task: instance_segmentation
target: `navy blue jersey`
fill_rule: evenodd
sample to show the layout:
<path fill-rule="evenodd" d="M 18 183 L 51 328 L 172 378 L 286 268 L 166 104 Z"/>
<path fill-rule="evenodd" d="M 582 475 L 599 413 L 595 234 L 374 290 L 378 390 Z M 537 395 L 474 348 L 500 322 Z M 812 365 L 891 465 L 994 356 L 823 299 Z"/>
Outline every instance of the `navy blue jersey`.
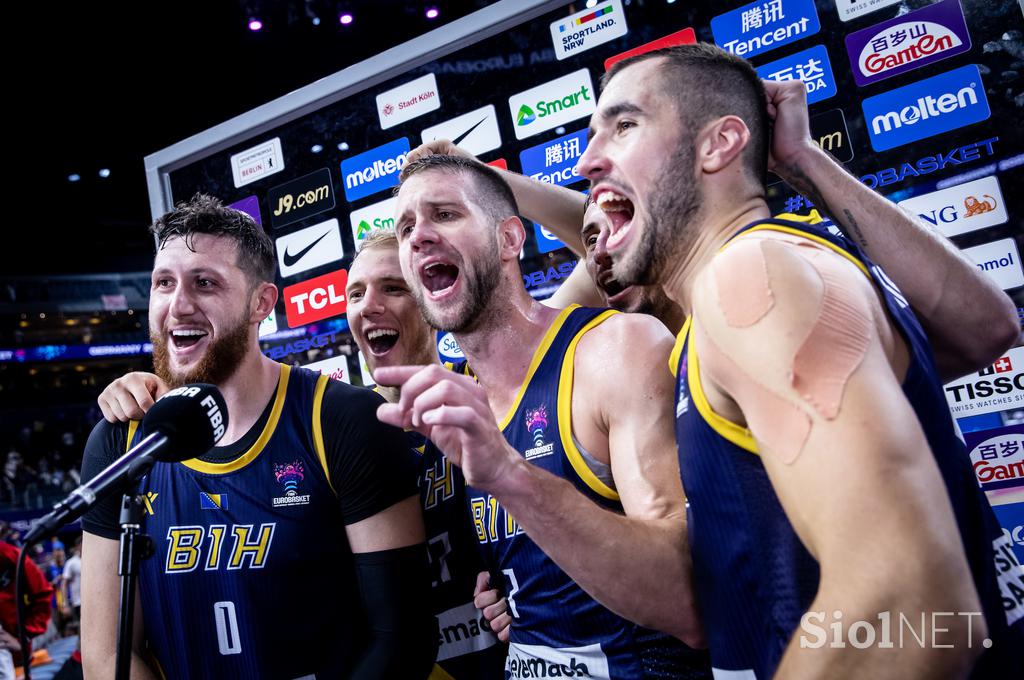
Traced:
<path fill-rule="evenodd" d="M 416 432 L 409 432 L 410 443 L 419 466 L 419 486 L 432 571 L 432 600 L 439 627 L 439 643 L 437 664 L 446 675 L 436 671 L 432 679 L 449 678 L 456 680 L 496 680 L 504 677 L 505 648 L 491 631 L 484 616 L 474 605 L 473 598 L 477 574 L 485 569 L 473 533 L 473 524 L 468 512 L 465 481 L 460 469 L 452 464 L 434 444 Z"/>
<path fill-rule="evenodd" d="M 524 533 L 492 496 L 470 487 L 468 493 L 477 539 L 484 548 L 493 575 L 503 574 L 508 607 L 513 619 L 506 672 L 510 678 L 578 677 L 627 679 L 642 678 L 687 678 L 710 677 L 705 655 L 692 651 L 675 638 L 641 628 L 611 612 L 586 593 Z M 573 306 L 562 311 L 548 330 L 534 356 L 516 400 L 500 426 L 507 441 L 531 463 L 569 481 L 587 498 L 613 512 L 623 513 L 617 492 L 592 471 L 572 437 L 570 412 L 575 350 L 581 336 L 616 312 Z"/>
<path fill-rule="evenodd" d="M 688 319 L 678 338 L 671 365 L 677 376 L 676 427 L 681 473 L 689 504 L 689 527 L 695 582 L 714 668 L 735 672 L 734 680 L 771 679 L 803 614 L 815 598 L 819 581 L 819 566 L 800 541 L 775 494 L 750 431 L 712 412 L 701 386 L 698 357 L 687 344 L 692 325 Z M 1020 677 L 1020 651 L 1024 638 L 1024 575 L 977 481 L 961 440 L 957 437 L 927 339 L 908 304 L 896 286 L 850 242 L 815 225 L 794 220 L 770 219 L 744 228 L 740 233 L 770 229 L 810 239 L 844 256 L 868 276 L 884 298 L 890 319 L 907 345 L 911 360 L 902 387 L 905 395 L 918 417 L 945 484 L 958 524 L 960 534 L 994 645 L 980 659 L 973 677 L 998 678 Z"/>
<path fill-rule="evenodd" d="M 224 464 L 194 460 L 173 464 L 158 463 L 140 485 L 147 509 L 144 529 L 155 542 L 156 554 L 141 563 L 140 592 L 148 643 L 167 678 L 345 678 L 360 650 L 364 624 L 356 593 L 352 558 L 345 536 L 346 523 L 328 474 L 319 411 L 328 379 L 310 371 L 283 366 L 270 416 L 254 444 L 239 457 Z M 129 443 L 137 434 L 134 422 L 129 431 Z"/>

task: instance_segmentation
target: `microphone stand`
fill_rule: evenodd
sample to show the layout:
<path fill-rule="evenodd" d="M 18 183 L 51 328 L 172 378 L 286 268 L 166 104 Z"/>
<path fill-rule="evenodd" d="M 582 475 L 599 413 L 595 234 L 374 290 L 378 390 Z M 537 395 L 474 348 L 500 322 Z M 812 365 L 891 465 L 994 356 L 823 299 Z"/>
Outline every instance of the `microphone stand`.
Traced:
<path fill-rule="evenodd" d="M 118 631 L 116 653 L 116 673 L 115 680 L 129 680 L 133 645 L 133 623 L 139 563 L 155 554 L 152 538 L 141 532 L 144 509 L 142 497 L 137 493 L 123 495 L 119 520 L 121 528 L 118 572 L 120 576 L 120 592 L 118 614 Z"/>

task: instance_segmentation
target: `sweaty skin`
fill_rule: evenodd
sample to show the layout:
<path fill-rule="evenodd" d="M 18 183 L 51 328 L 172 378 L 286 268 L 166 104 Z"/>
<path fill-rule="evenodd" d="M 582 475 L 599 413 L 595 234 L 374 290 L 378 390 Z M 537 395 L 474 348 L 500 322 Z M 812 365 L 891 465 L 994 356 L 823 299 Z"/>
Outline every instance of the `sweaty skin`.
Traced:
<path fill-rule="evenodd" d="M 774 303 L 765 257 L 763 252 L 764 244 L 760 239 L 754 240 L 741 239 L 731 245 L 732 257 L 747 274 L 743 280 L 730 276 L 717 265 L 718 261 L 712 261 L 712 270 L 714 274 L 718 291 L 718 303 L 728 324 L 735 328 L 743 328 L 753 325 L 769 312 Z"/>

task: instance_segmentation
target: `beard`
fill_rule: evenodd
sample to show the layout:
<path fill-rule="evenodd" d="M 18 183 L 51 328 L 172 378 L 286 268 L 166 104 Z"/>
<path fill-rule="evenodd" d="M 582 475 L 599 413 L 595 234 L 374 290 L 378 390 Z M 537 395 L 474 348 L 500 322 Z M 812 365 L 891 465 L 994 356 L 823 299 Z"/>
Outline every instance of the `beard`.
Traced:
<path fill-rule="evenodd" d="M 155 374 L 172 389 L 190 383 L 207 383 L 219 386 L 232 376 L 243 360 L 249 348 L 249 325 L 247 319 L 243 317 L 228 328 L 225 334 L 215 339 L 196 365 L 176 374 L 171 367 L 168 343 L 161 334 L 150 333 L 151 341 L 153 345 L 153 361 Z"/>
<path fill-rule="evenodd" d="M 501 268 L 496 234 L 492 232 L 486 250 L 478 257 L 473 258 L 475 266 L 471 269 L 459 267 L 459 276 L 464 278 L 465 290 L 464 297 L 452 304 L 453 309 L 442 311 L 430 308 L 420 285 L 411 286 L 421 313 L 431 327 L 442 332 L 464 333 L 473 331 L 486 317 L 494 292 L 497 288 L 501 277 Z"/>
<path fill-rule="evenodd" d="M 696 236 L 693 226 L 703 198 L 694 177 L 695 153 L 693 136 L 685 133 L 674 153 L 669 156 L 666 170 L 652 188 L 650 194 L 652 198 L 643 211 L 647 218 L 647 227 L 640 233 L 633 249 L 614 262 L 613 271 L 618 282 L 623 285 L 660 285 L 668 264 L 682 257 L 692 246 Z"/>

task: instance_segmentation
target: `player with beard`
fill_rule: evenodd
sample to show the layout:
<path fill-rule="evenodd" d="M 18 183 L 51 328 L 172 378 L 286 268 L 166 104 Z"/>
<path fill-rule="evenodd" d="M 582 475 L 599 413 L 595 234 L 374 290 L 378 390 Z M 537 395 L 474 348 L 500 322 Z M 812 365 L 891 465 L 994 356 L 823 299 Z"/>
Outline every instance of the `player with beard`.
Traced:
<path fill-rule="evenodd" d="M 362 678 L 427 677 L 434 659 L 438 636 L 427 596 L 428 572 L 422 520 L 405 436 L 401 431 L 378 424 L 372 413 L 382 400 L 373 393 L 270 360 L 260 352 L 256 329 L 276 303 L 273 243 L 249 217 L 205 196 L 198 196 L 156 221 L 152 230 L 158 241 L 148 310 L 157 379 L 172 387 L 196 381 L 216 383 L 226 401 L 231 418 L 219 446 L 195 459 L 175 464 L 158 463 L 138 486 L 146 501 L 145 530 L 154 540 L 156 555 L 141 562 L 132 677 L 213 678 L 351 677 Z M 82 655 L 88 677 L 113 677 L 118 606 L 118 498 L 97 505 L 84 518 Z M 93 477 L 144 435 L 137 423 L 114 425 L 101 420 L 88 439 L 82 477 Z M 328 564 L 330 578 L 310 578 Z"/>
<path fill-rule="evenodd" d="M 765 201 L 765 171 L 769 160 L 861 242 L 860 223 L 892 224 L 895 232 L 906 218 L 899 209 L 855 180 L 810 141 L 806 116 L 787 119 L 801 134 L 775 134 L 769 157 L 768 109 L 806 111 L 803 83 L 779 84 L 767 93 L 749 63 L 708 44 L 657 51 L 617 63 L 608 73 L 579 169 L 592 183 L 593 199 L 612 219 L 607 244 L 616 280 L 624 285 L 659 284 L 690 316 L 676 344 L 676 428 L 681 472 L 690 505 L 689 525 L 694 577 L 715 668 L 742 678 L 797 677 L 1013 677 L 1019 672 L 1024 623 L 1024 576 L 976 480 L 945 403 L 941 378 L 956 359 L 935 357 L 903 293 L 852 243 L 811 224 L 772 218 Z M 960 281 L 974 280 L 978 272 L 938 236 L 911 252 L 894 236 L 889 241 L 906 260 L 926 263 L 910 298 L 924 302 L 932 321 L 963 325 L 1010 317 L 1009 300 L 991 283 L 981 299 L 961 299 Z M 929 645 L 892 643 L 884 638 L 888 620 L 928 622 Z M 935 319 L 935 309 L 950 311 L 949 299 L 959 300 L 959 315 Z M 933 265 L 940 253 L 947 266 L 937 272 Z M 455 418 L 429 414 L 428 423 Z M 823 181 L 808 183 L 811 167 Z"/>
<path fill-rule="evenodd" d="M 437 664 L 445 675 L 437 676 L 459 680 L 503 680 L 505 650 L 477 609 L 477 605 L 494 620 L 496 628 L 507 626 L 505 606 L 494 591 L 484 592 L 489 578 L 477 548 L 467 504 L 465 482 L 460 470 L 452 465 L 441 451 L 419 433 L 409 430 L 410 447 L 415 451 L 419 485 L 432 571 L 432 596 L 440 634 Z M 399 260 L 397 239 L 389 230 L 372 232 L 361 244 L 350 267 L 346 288 L 348 325 L 371 373 L 384 366 L 439 365 L 433 331 L 423 318 L 403 276 Z M 398 387 L 380 386 L 373 388 L 391 403 L 399 401 Z M 475 607 L 474 596 L 481 598 Z"/>
<path fill-rule="evenodd" d="M 402 386 L 397 402 L 380 407 L 379 417 L 392 424 L 419 431 L 438 445 L 466 477 L 477 540 L 487 553 L 494 578 L 502 577 L 512 619 L 507 670 L 512 678 L 578 674 L 596 678 L 709 677 L 707 659 L 657 629 L 699 646 L 701 636 L 689 589 L 684 503 L 671 441 L 671 378 L 664 370 L 672 338 L 654 318 L 572 306 L 561 312 L 533 301 L 523 286 L 517 258 L 526 236 L 510 189 L 492 169 L 459 157 L 434 155 L 404 166 L 396 220 L 402 270 L 426 319 L 436 329 L 453 332 L 477 379 L 436 366 L 378 367 L 374 375 L 380 385 Z"/>

